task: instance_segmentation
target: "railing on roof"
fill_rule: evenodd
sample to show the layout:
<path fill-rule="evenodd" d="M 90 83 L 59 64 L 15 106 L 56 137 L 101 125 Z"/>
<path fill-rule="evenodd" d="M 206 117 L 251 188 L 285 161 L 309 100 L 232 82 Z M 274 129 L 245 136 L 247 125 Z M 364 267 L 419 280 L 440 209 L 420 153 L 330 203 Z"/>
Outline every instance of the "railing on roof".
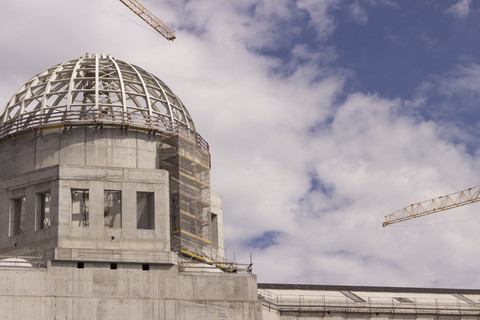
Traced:
<path fill-rule="evenodd" d="M 474 303 L 468 303 L 459 299 L 429 298 L 408 298 L 402 302 L 395 297 L 365 297 L 362 302 L 355 302 L 346 297 L 319 295 L 279 295 L 264 289 L 258 289 L 259 299 L 264 305 L 282 312 L 309 312 L 316 311 L 333 312 L 384 313 L 406 313 L 429 314 L 447 314 L 480 315 L 480 301 L 471 301 Z"/>
<path fill-rule="evenodd" d="M 253 263 L 251 254 L 249 263 L 239 263 L 234 260 L 233 261 L 229 260 L 225 257 L 227 255 L 218 255 L 214 252 L 226 251 L 220 247 L 218 251 L 210 247 L 211 251 L 208 255 L 209 259 L 201 253 L 192 253 L 182 249 L 179 253 L 180 260 L 179 265 L 179 271 L 205 271 L 220 270 L 224 272 L 235 273 L 243 273 L 252 274 Z"/>
<path fill-rule="evenodd" d="M 153 133 L 168 133 L 177 134 L 197 143 L 200 148 L 209 152 L 209 145 L 200 135 L 183 124 L 179 122 L 171 121 L 169 118 L 156 115 L 151 116 L 139 113 L 134 114 L 120 111 L 86 111 L 77 110 L 73 111 L 60 111 L 43 114 L 29 115 L 27 114 L 20 118 L 8 121 L 0 126 L 0 142 L 10 138 L 14 138 L 18 135 L 31 131 L 37 131 L 61 127 L 87 126 L 91 125 L 99 127 L 108 126 L 137 129 L 147 131 Z"/>
<path fill-rule="evenodd" d="M 41 256 L 0 256 L 0 268 L 6 267 L 11 268 L 46 268 L 46 260 Z"/>

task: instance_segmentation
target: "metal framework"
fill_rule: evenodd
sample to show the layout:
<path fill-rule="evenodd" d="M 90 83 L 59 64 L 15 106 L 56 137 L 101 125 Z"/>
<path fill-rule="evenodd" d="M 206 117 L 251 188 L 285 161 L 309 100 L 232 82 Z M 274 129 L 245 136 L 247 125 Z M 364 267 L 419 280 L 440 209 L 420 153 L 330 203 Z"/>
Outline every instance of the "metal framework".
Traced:
<path fill-rule="evenodd" d="M 133 123 L 146 127 L 171 128 L 179 126 L 195 131 L 192 119 L 182 102 L 161 80 L 139 67 L 127 63 L 108 55 L 91 54 L 56 65 L 40 73 L 32 78 L 19 89 L 8 102 L 0 118 L 0 137 L 6 132 L 12 134 L 32 126 L 41 127 L 49 124 L 56 123 L 60 120 L 78 123 L 97 120 L 116 123 Z"/>
<path fill-rule="evenodd" d="M 385 216 L 385 220 L 382 225 L 385 227 L 391 224 L 420 217 L 454 208 L 476 202 L 480 200 L 480 186 L 474 187 L 450 194 L 414 204 L 404 208 Z"/>
<path fill-rule="evenodd" d="M 216 252 L 218 248 L 213 248 L 211 227 L 210 192 L 210 156 L 207 150 L 200 147 L 195 138 L 187 135 L 164 136 L 160 148 L 160 168 L 169 170 L 171 225 L 172 236 L 171 241 L 172 251 L 204 257 L 214 258 L 211 252 Z"/>
<path fill-rule="evenodd" d="M 139 1 L 135 0 L 120 0 L 121 2 L 137 15 L 169 41 L 176 39 L 175 35 L 175 31 L 171 29 L 153 14 L 142 5 Z"/>

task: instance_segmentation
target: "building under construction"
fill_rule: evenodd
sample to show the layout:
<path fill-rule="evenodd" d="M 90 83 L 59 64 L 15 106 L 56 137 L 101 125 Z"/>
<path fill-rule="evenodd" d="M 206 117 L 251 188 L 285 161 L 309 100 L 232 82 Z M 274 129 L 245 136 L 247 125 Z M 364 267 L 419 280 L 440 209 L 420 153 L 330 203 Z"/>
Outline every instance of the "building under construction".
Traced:
<path fill-rule="evenodd" d="M 88 55 L 83 57 L 57 65 L 34 77 L 21 88 L 8 103 L 2 116 L 0 137 L 3 141 L 15 146 L 15 152 L 20 151 L 19 145 L 31 136 L 34 140 L 28 142 L 35 148 L 33 154 L 19 156 L 15 153 L 3 152 L 14 167 L 8 166 L 4 168 L 4 178 L 14 174 L 29 174 L 34 171 L 55 166 L 92 166 L 153 170 L 168 173 L 168 191 L 170 216 L 171 250 L 191 256 L 200 256 L 208 259 L 223 257 L 219 249 L 218 234 L 212 235 L 212 221 L 217 224 L 217 217 L 210 209 L 210 155 L 208 143 L 196 132 L 191 118 L 183 104 L 162 81 L 142 69 L 109 56 Z M 91 213 L 92 191 L 86 188 L 72 188 L 71 227 L 89 227 L 91 223 Z M 104 226 L 113 229 L 121 229 L 126 214 L 122 215 L 122 185 L 114 188 L 104 188 Z M 137 210 L 136 225 L 139 230 L 155 230 L 155 194 L 146 190 L 136 190 Z M 58 191 L 49 189 L 41 198 L 44 209 L 40 209 L 37 224 L 49 229 L 57 225 L 49 223 L 59 214 L 52 204 L 59 204 Z M 9 231 L 10 235 L 25 238 L 24 233 L 28 230 L 25 219 L 26 196 L 21 195 L 13 204 L 16 209 Z M 33 246 L 23 239 L 16 242 L 15 250 L 27 255 L 41 253 L 52 248 Z M 51 150 L 58 142 L 61 148 Z M 28 152 L 28 148 L 22 148 L 22 153 Z"/>
<path fill-rule="evenodd" d="M 1 197 L 0 220 L 0 253 L 3 257 L 0 275 L 7 291 L 1 290 L 0 311 L 16 319 L 194 319 L 222 316 L 254 319 L 260 315 L 255 276 L 251 275 L 251 264 L 242 265 L 226 260 L 223 249 L 221 197 L 210 191 L 210 153 L 208 143 L 197 133 L 190 115 L 181 101 L 161 80 L 141 68 L 107 55 L 89 54 L 54 66 L 31 78 L 8 102 L 0 120 Z"/>
<path fill-rule="evenodd" d="M 182 102 L 160 79 L 141 68 L 107 55 L 89 54 L 51 67 L 28 80 L 8 102 L 0 118 L 0 253 L 0 313 L 3 319 L 336 319 L 480 319 L 480 290 L 470 290 L 257 284 L 250 262 L 244 265 L 226 260 L 224 255 L 221 197 L 210 190 L 210 146 L 197 132 L 192 119 Z"/>

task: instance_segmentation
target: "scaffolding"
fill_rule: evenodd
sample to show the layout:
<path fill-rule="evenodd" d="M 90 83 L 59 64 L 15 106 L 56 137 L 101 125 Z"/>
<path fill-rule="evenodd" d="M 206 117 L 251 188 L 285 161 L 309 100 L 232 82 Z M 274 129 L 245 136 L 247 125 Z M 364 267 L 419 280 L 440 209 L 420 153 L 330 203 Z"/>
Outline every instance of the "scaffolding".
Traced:
<path fill-rule="evenodd" d="M 217 250 L 212 242 L 210 199 L 210 154 L 207 148 L 202 147 L 198 135 L 185 128 L 181 128 L 176 134 L 163 136 L 159 148 L 160 168 L 169 171 L 170 199 L 171 241 L 171 250 L 180 253 L 193 254 L 203 257 L 211 257 L 211 253 Z"/>

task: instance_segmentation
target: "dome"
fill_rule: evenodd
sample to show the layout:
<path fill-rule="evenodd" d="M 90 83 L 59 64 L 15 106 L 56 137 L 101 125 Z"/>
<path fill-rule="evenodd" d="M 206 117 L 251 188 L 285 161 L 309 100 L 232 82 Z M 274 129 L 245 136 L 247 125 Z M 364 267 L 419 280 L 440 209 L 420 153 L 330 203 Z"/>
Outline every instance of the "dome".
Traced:
<path fill-rule="evenodd" d="M 119 125 L 147 129 L 170 131 L 180 127 L 196 133 L 192 119 L 182 102 L 160 79 L 139 67 L 117 59 L 109 55 L 93 54 L 88 55 L 56 65 L 36 75 L 21 87 L 8 102 L 0 118 L 0 136 L 32 128 L 46 128 L 61 124 L 78 125 L 96 123 L 100 122 L 107 125 Z"/>

